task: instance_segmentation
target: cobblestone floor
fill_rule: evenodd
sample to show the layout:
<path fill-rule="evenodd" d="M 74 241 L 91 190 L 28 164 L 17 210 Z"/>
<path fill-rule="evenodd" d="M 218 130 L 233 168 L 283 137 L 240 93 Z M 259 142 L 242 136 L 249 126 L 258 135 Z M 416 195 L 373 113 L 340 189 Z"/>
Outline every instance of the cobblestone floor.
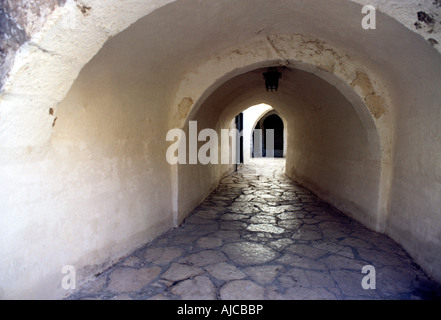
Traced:
<path fill-rule="evenodd" d="M 441 299 L 441 288 L 429 279 L 402 248 L 387 236 L 370 231 L 357 222 L 331 207 L 300 186 L 293 182 L 283 174 L 284 160 L 278 159 L 270 161 L 258 160 L 222 180 L 218 189 L 195 210 L 180 228 L 169 232 L 148 245 L 138 250 L 82 288 L 78 290 L 67 299 L 147 299 L 223 300 L 333 299 Z M 361 287 L 363 278 L 374 273 L 362 274 L 362 268 L 367 265 L 375 267 L 376 289 L 365 290 Z"/>

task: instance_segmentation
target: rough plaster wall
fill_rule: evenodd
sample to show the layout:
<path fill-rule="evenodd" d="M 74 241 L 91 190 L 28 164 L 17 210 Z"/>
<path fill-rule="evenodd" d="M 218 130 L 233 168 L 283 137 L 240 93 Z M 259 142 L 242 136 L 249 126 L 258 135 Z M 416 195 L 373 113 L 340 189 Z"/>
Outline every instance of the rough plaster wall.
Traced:
<path fill-rule="evenodd" d="M 32 146 L 38 147 L 45 144 L 50 139 L 52 124 L 54 117 L 46 111 L 50 108 L 56 108 L 57 104 L 63 99 L 81 70 L 84 66 L 102 47 L 105 42 L 141 18 L 155 10 L 158 6 L 167 4 L 169 1 L 154 2 L 141 0 L 133 0 L 122 2 L 118 0 L 112 1 L 88 0 L 86 6 L 82 1 L 72 0 L 66 0 L 64 6 L 56 8 L 42 27 L 40 31 L 34 33 L 29 41 L 25 42 L 14 55 L 14 62 L 7 75 L 1 75 L 4 80 L 0 93 L 1 102 L 0 115 L 1 126 L 0 135 L 1 146 L 10 149 Z M 21 108 L 14 108 L 17 103 Z"/>
<path fill-rule="evenodd" d="M 401 69 L 403 80 L 397 84 L 397 99 L 400 106 L 400 111 L 397 115 L 394 145 L 394 170 L 392 184 L 392 190 L 389 203 L 388 232 L 407 249 L 428 272 L 440 280 L 441 258 L 441 128 L 441 66 L 440 55 L 428 49 L 421 52 L 419 56 L 415 56 L 413 61 L 422 61 L 427 62 L 414 67 L 409 65 Z"/>
<path fill-rule="evenodd" d="M 115 212 L 103 210 L 103 220 L 122 229 L 121 233 L 116 232 L 118 239 L 125 240 L 142 233 L 146 242 L 171 227 L 172 215 L 171 204 L 170 169 L 165 160 L 165 147 L 163 143 L 166 132 L 163 124 L 165 120 L 159 106 L 166 104 L 163 99 L 167 94 L 158 94 L 162 89 L 140 81 L 138 67 L 127 65 L 125 54 L 110 45 L 85 67 L 67 97 L 59 106 L 58 118 L 52 137 L 52 145 L 54 149 L 69 148 L 63 154 L 75 154 L 85 158 L 83 163 L 77 162 L 75 167 L 80 172 L 71 176 L 67 175 L 66 180 L 75 180 L 76 175 L 82 177 L 91 175 L 90 179 L 86 179 L 80 188 L 96 193 L 95 188 L 109 189 L 103 200 L 112 203 Z M 108 183 L 105 177 L 108 175 L 106 163 L 110 161 L 113 165 L 113 174 L 117 176 L 116 181 Z M 107 232 L 115 238 L 114 231 L 110 227 Z M 129 250 L 137 245 L 126 248 Z"/>
<path fill-rule="evenodd" d="M 367 138 L 367 133 L 353 107 L 336 89 L 322 80 L 300 71 L 296 71 L 296 78 L 302 78 L 291 90 L 291 95 L 300 97 L 291 101 L 286 101 L 285 105 L 290 105 L 290 109 L 284 111 L 289 120 L 288 135 L 289 146 L 287 150 L 287 174 L 313 191 L 346 213 L 372 228 L 377 225 L 380 166 L 380 160 L 377 155 L 369 153 L 369 142 Z"/>
<path fill-rule="evenodd" d="M 48 104 L 43 112 L 50 122 L 50 140 L 42 146 L 28 147 L 23 150 L 15 148 L 13 152 L 2 152 L 1 184 L 1 212 L 11 213 L 1 216 L 2 255 L 9 258 L 1 260 L 2 275 L 0 297 L 36 298 L 57 298 L 67 293 L 61 289 L 62 267 L 69 264 L 75 266 L 77 273 L 77 285 L 101 271 L 142 244 L 146 243 L 173 226 L 171 203 L 170 168 L 166 162 L 164 141 L 166 132 L 163 108 L 169 95 L 165 90 L 170 89 L 155 77 L 150 81 L 143 81 L 144 74 L 151 74 L 150 68 L 155 62 L 144 64 L 142 69 L 129 58 L 132 38 L 123 36 L 122 44 L 116 36 L 82 71 L 64 100 L 55 106 Z M 128 49 L 122 51 L 120 45 Z M 163 74 L 165 79 L 171 75 Z"/>
<path fill-rule="evenodd" d="M 231 145 L 222 144 L 221 129 L 233 129 L 234 127 L 231 122 L 235 116 L 223 119 L 219 117 L 223 108 L 219 106 L 219 101 L 214 99 L 209 99 L 205 104 L 191 120 L 197 122 L 198 133 L 202 130 L 208 128 L 216 130 L 218 139 L 217 143 L 218 147 L 218 164 L 209 164 L 205 165 L 200 163 L 194 164 L 180 165 L 178 171 L 178 186 L 179 190 L 178 199 L 178 222 L 182 222 L 191 210 L 192 210 L 204 200 L 217 186 L 221 178 L 235 170 L 236 165 L 231 162 L 228 164 L 221 164 L 221 156 L 223 152 L 228 152 L 231 156 Z M 187 153 L 188 151 L 189 137 L 188 125 L 185 128 L 187 139 Z M 201 141 L 198 144 L 198 150 L 207 142 Z M 188 152 L 187 154 L 187 162 L 188 160 Z"/>
<path fill-rule="evenodd" d="M 29 40 L 35 34 L 39 32 L 51 13 L 59 6 L 63 6 L 68 0 L 51 0 L 47 1 L 39 0 L 24 0 L 20 1 L 2 0 L 0 10 L 0 26 L 1 30 L 0 47 L 0 57 L 4 58 L 0 71 L 0 88 L 14 61 L 14 54 L 22 44 Z M 364 5 L 373 5 L 380 11 L 385 13 L 394 18 L 411 30 L 419 34 L 423 37 L 439 50 L 441 50 L 441 4 L 439 0 L 428 0 L 416 2 L 412 0 L 387 1 L 381 0 L 352 0 L 355 2 Z M 83 14 L 88 14 L 91 9 L 95 7 L 95 1 L 91 0 L 85 2 L 76 1 L 71 1 Z M 116 11 L 122 11 L 120 6 L 124 6 L 124 3 L 115 4 L 108 3 L 109 7 L 114 7 Z M 130 2 L 130 6 L 139 5 L 136 1 Z M 161 5 L 165 4 L 169 1 L 164 1 Z"/>
<path fill-rule="evenodd" d="M 165 160 L 165 118 L 160 106 L 168 103 L 164 100 L 168 95 L 160 84 L 142 81 L 144 73 L 126 57 L 127 51 L 120 50 L 118 38 L 107 45 L 82 71 L 64 100 L 55 108 L 46 111 L 54 116 L 51 139 L 45 150 L 31 159 L 22 157 L 22 162 L 2 167 L 2 193 L 14 196 L 1 202 L 3 212 L 14 212 L 14 216 L 2 216 L 2 225 L 8 225 L 7 231 L 2 233 L 2 255 L 9 257 L 3 260 L 1 269 L 11 276 L 1 281 L 3 288 L 8 288 L 8 292 L 2 292 L 2 296 L 53 298 L 67 293 L 60 289 L 63 265 L 72 265 L 76 268 L 78 285 L 141 245 L 147 243 L 173 226 L 171 203 L 170 169 Z M 26 287 L 25 294 L 19 292 Z"/>
<path fill-rule="evenodd" d="M 33 34 L 40 31 L 50 14 L 54 11 L 56 7 L 63 6 L 66 0 L 28 0 L 24 1 L 6 0 L 2 0 L 0 6 L 0 60 L 2 63 L 0 67 L 0 88 L 2 88 L 4 79 L 11 68 L 14 61 L 14 55 L 21 45 L 30 40 Z"/>

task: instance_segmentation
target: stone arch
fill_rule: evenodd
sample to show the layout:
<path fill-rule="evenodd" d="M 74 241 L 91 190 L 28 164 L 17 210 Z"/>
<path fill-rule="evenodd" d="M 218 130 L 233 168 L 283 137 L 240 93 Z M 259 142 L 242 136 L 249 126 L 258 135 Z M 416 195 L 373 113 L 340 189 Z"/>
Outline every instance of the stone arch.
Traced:
<path fill-rule="evenodd" d="M 367 202 L 359 207 L 338 196 L 326 195 L 329 191 L 322 190 L 316 185 L 310 187 L 316 189 L 319 194 L 330 202 L 339 207 L 348 214 L 360 220 L 365 224 L 374 229 L 386 218 L 386 213 L 380 209 L 380 204 L 379 193 L 385 191 L 381 184 L 382 157 L 380 140 L 374 124 L 374 117 L 367 111 L 367 120 L 372 122 L 365 123 L 361 118 L 359 113 L 354 107 L 354 99 L 348 98 L 348 94 L 342 93 L 339 86 L 330 84 L 322 78 L 313 73 L 291 68 L 286 66 L 286 71 L 291 73 L 296 72 L 314 78 L 319 79 L 335 92 L 339 92 L 351 106 L 352 111 L 360 123 L 360 128 L 366 132 L 366 136 L 368 149 L 368 160 L 372 160 L 379 169 L 371 173 L 373 179 L 378 176 L 378 182 L 371 181 L 370 184 L 371 203 L 367 204 Z M 248 76 L 253 81 L 248 85 L 258 88 L 261 77 L 261 72 L 267 68 L 261 67 L 241 74 L 231 79 L 220 84 L 218 88 L 205 99 L 201 100 L 199 108 L 195 109 L 189 115 L 189 120 L 194 120 L 202 114 L 206 115 L 207 110 L 214 110 L 217 99 L 222 96 L 232 97 L 236 95 L 235 86 L 244 92 L 243 97 L 238 99 L 232 98 L 227 101 L 223 101 L 223 110 L 219 117 L 219 121 L 225 125 L 238 112 L 242 110 L 244 105 L 252 105 L 261 102 L 271 105 L 278 105 L 277 100 L 273 100 L 277 95 L 265 98 L 260 94 L 253 91 L 248 94 L 244 85 L 248 80 Z M 182 172 L 175 171 L 176 180 L 188 181 L 185 177 L 195 177 L 195 172 L 186 175 L 187 168 L 182 168 Z M 190 199 L 194 198 L 185 191 L 180 195 L 179 187 L 178 187 L 174 197 L 181 199 Z M 194 204 L 187 204 L 182 211 L 182 206 L 178 211 L 177 216 L 182 218 Z M 210 127 L 216 126 L 219 123 L 214 120 L 217 116 L 210 115 Z M 287 162 L 287 170 L 289 169 L 290 175 L 296 174 L 293 168 L 289 167 Z M 356 95 L 350 87 L 349 92 L 349 97 Z M 210 176 L 209 169 L 203 168 L 206 172 L 203 176 Z M 367 212 L 360 212 L 360 207 L 364 207 Z M 287 88 L 282 88 L 283 94 L 287 94 Z M 363 107 L 363 103 L 359 102 L 361 107 L 368 111 L 367 107 Z M 206 185 L 204 189 L 211 190 L 210 185 Z M 290 163 L 293 158 L 291 154 L 289 158 Z M 305 180 L 306 185 L 312 183 Z M 285 104 L 284 112 L 288 111 Z M 291 74 L 290 84 L 293 79 Z M 372 203 L 377 203 L 373 207 Z M 286 100 L 282 103 L 286 104 Z M 297 178 L 304 179 L 299 176 Z M 179 182 L 175 184 L 179 186 Z M 354 199 L 355 203 L 358 201 Z"/>
<path fill-rule="evenodd" d="M 227 50 L 217 55 L 198 67 L 181 81 L 170 115 L 171 127 L 185 127 L 198 111 L 201 106 L 214 91 L 229 80 L 256 69 L 277 66 L 301 70 L 317 76 L 335 87 L 353 106 L 367 132 L 369 142 L 370 156 L 379 160 L 381 164 L 377 220 L 373 223 L 369 222 L 370 227 L 378 231 L 384 230 L 386 224 L 389 188 L 392 171 L 391 166 L 392 145 L 390 137 L 393 136 L 393 109 L 387 90 L 388 86 L 367 67 L 360 62 L 352 59 L 345 54 L 321 41 L 302 35 L 279 35 L 259 36 L 233 49 Z"/>
<path fill-rule="evenodd" d="M 17 97 L 34 106 L 31 117 L 28 110 L 17 110 L 21 113 L 14 117 L 7 115 L 10 125 L 8 131 L 14 131 L 15 138 L 11 139 L 10 135 L 3 133 L 0 137 L 3 146 L 38 146 L 46 143 L 50 136 L 50 129 L 54 119 L 53 114 L 49 116 L 47 110 L 51 109 L 56 110 L 57 103 L 62 100 L 80 71 L 84 66 L 101 48 L 106 41 L 127 28 L 141 18 L 177 0 L 165 0 L 148 2 L 139 0 L 130 2 L 130 6 L 115 0 L 109 1 L 104 5 L 97 0 L 90 0 L 87 5 L 78 4 L 76 0 L 58 0 L 39 4 L 42 8 L 39 13 L 33 12 L 27 7 L 18 5 L 8 10 L 17 10 L 17 17 L 21 14 L 26 17 L 23 21 L 16 17 L 16 21 L 10 22 L 25 30 L 25 35 L 15 42 L 7 54 L 2 71 L 0 84 L 3 92 L 1 103 L 4 109 L 13 109 L 17 102 Z M 393 3 L 388 6 L 383 4 L 378 0 L 368 4 L 382 4 L 381 9 L 385 14 L 398 20 L 402 25 L 424 37 L 430 36 L 431 43 L 439 42 L 439 34 L 434 34 L 423 28 L 414 28 L 414 22 L 411 18 L 412 12 L 421 9 L 431 12 L 430 5 L 409 8 L 409 4 Z M 341 3 L 349 2 L 365 6 L 365 0 L 346 0 Z M 26 133 L 25 127 L 34 126 L 38 134 Z M 47 77 L 47 70 L 52 70 L 52 77 Z M 16 26 L 8 31 L 15 32 Z M 178 100 L 184 102 L 189 100 Z"/>
<path fill-rule="evenodd" d="M 4 110 L 13 109 L 17 102 L 17 97 L 33 105 L 32 116 L 27 116 L 30 110 L 17 110 L 20 114 L 13 117 L 6 112 L 10 125 L 7 131 L 14 131 L 15 138 L 11 139 L 10 135 L 3 132 L 0 136 L 3 145 L 7 147 L 18 146 L 37 146 L 46 143 L 50 136 L 50 129 L 54 119 L 53 114 L 48 116 L 48 109 L 56 110 L 57 103 L 63 98 L 82 68 L 101 48 L 108 39 L 121 32 L 141 18 L 169 4 L 177 1 L 170 0 L 152 1 L 131 1 L 130 6 L 115 0 L 109 1 L 104 5 L 98 1 L 90 0 L 87 4 L 78 4 L 76 0 L 59 0 L 37 4 L 42 7 L 38 12 L 33 12 L 27 7 L 18 5 L 8 10 L 18 10 L 10 15 L 17 20 L 8 23 L 16 23 L 18 27 L 10 27 L 9 33 L 21 28 L 26 32 L 13 45 L 7 54 L 0 78 L 3 94 L 1 102 Z M 381 12 L 393 18 L 410 30 L 426 38 L 430 36 L 430 44 L 439 43 L 440 34 L 426 28 L 415 28 L 412 16 L 414 12 L 424 9 L 428 12 L 434 10 L 430 4 L 420 4 L 410 7 L 408 3 L 395 2 L 387 5 L 378 0 L 368 4 L 381 5 Z M 362 5 L 367 4 L 365 0 L 344 0 L 342 4 L 347 2 Z M 29 134 L 25 128 L 33 125 L 39 133 Z M 52 70 L 52 77 L 47 77 L 47 70 Z M 21 22 L 20 15 L 27 17 Z M 375 96 L 370 100 L 378 100 Z M 441 50 L 439 44 L 436 49 Z"/>
<path fill-rule="evenodd" d="M 303 70 L 316 75 L 338 88 L 347 99 L 352 102 L 364 125 L 371 134 L 374 148 L 377 146 L 375 140 L 380 139 L 381 150 L 387 154 L 389 149 L 387 140 L 381 139 L 383 134 L 390 133 L 389 123 L 385 118 L 389 117 L 392 109 L 389 103 L 385 85 L 366 68 L 362 66 L 360 62 L 354 61 L 334 48 L 327 46 L 324 42 L 301 35 L 275 35 L 271 36 L 258 37 L 232 50 L 228 50 L 196 68 L 196 71 L 189 73 L 180 84 L 172 111 L 177 116 L 169 118 L 173 121 L 171 127 L 183 127 L 187 121 L 191 119 L 200 106 L 213 91 L 223 83 L 236 76 L 255 69 L 277 65 Z M 185 117 L 177 118 L 183 112 L 176 112 L 183 108 L 185 104 Z M 191 104 L 185 103 L 191 100 Z"/>

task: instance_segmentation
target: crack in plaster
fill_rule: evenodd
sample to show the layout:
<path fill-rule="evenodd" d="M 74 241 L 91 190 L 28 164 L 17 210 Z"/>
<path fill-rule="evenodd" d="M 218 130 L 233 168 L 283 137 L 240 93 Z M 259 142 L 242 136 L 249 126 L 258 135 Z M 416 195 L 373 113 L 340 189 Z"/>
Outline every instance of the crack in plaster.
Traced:
<path fill-rule="evenodd" d="M 377 94 L 367 74 L 364 72 L 357 70 L 355 79 L 350 83 L 351 87 L 355 89 L 358 87 L 361 91 L 367 106 L 372 115 L 377 119 L 381 118 L 381 117 L 385 112 L 385 102 L 383 98 Z"/>

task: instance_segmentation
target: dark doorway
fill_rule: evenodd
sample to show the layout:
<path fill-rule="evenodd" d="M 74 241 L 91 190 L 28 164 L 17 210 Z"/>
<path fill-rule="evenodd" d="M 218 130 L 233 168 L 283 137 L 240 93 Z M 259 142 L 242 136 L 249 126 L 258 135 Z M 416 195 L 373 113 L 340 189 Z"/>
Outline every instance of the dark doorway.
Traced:
<path fill-rule="evenodd" d="M 276 114 L 272 114 L 268 116 L 261 119 L 257 124 L 254 131 L 253 140 L 253 157 L 267 157 L 284 158 L 284 127 L 283 120 Z M 260 144 L 259 141 L 263 141 Z"/>
<path fill-rule="evenodd" d="M 242 164 L 244 160 L 243 159 L 243 135 L 241 134 L 239 136 L 239 145 L 237 157 L 237 161 L 236 163 Z M 236 128 L 240 134 L 241 133 L 243 133 L 244 124 L 243 123 L 243 113 L 238 114 L 235 119 L 236 124 Z"/>

